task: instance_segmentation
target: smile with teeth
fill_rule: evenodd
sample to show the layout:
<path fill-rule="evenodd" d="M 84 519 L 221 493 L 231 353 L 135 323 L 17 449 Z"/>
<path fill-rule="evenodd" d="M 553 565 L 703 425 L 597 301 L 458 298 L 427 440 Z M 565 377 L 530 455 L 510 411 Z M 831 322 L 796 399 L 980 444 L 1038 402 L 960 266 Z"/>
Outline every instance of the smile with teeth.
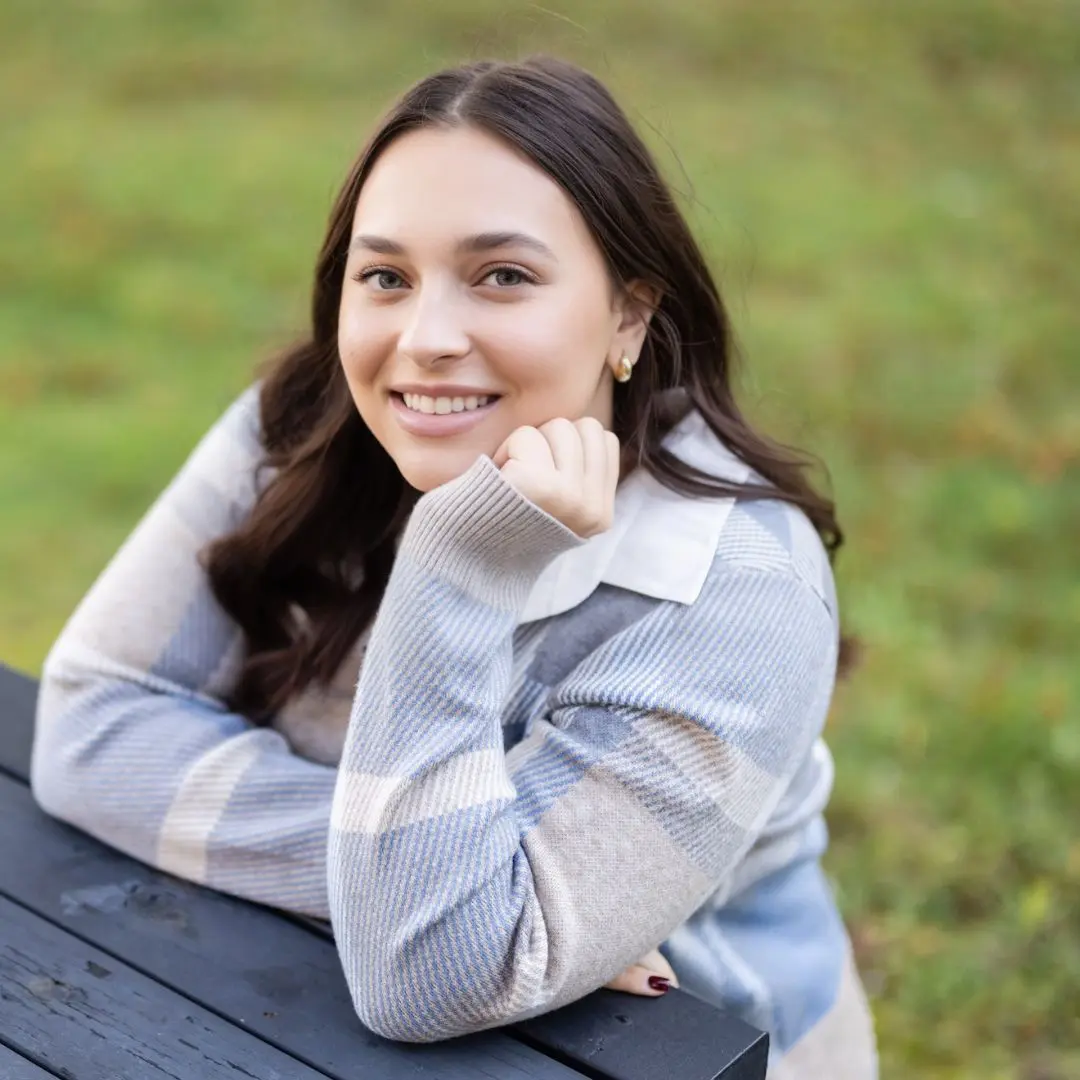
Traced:
<path fill-rule="evenodd" d="M 445 414 L 475 410 L 484 406 L 495 400 L 494 396 L 440 397 L 432 397 L 418 394 L 406 393 L 400 395 L 409 410 L 429 414 Z"/>

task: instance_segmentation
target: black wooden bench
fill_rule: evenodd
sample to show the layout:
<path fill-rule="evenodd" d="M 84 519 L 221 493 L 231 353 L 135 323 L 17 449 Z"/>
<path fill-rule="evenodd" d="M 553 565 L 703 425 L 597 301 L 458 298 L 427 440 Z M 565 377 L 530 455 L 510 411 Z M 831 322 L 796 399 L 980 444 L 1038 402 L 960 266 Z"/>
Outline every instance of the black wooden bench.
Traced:
<path fill-rule="evenodd" d="M 224 896 L 155 871 L 42 814 L 32 799 L 28 779 L 36 683 L 0 664 L 0 1076 L 6 1080 L 139 1080 L 159 1076 L 196 1080 L 356 1078 L 447 1080 L 667 1080 L 762 1080 L 766 1070 L 767 1036 L 686 993 L 674 990 L 661 998 L 644 998 L 603 989 L 554 1013 L 501 1029 L 427 1045 L 394 1043 L 366 1031 L 354 1014 L 332 940 L 322 924 Z"/>

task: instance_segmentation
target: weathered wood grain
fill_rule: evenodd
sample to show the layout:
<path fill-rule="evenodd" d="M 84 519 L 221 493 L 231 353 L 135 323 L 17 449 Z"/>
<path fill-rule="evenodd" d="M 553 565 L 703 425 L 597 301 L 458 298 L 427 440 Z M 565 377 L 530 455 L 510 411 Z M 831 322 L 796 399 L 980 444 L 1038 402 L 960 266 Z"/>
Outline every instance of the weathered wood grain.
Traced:
<path fill-rule="evenodd" d="M 0 1076 L 5 1080 L 55 1080 L 56 1074 L 46 1071 L 4 1045 L 0 1042 Z"/>
<path fill-rule="evenodd" d="M 150 1076 L 180 1080 L 237 1080 L 238 1076 L 268 1080 L 322 1080 L 322 1075 L 278 1050 L 13 903 L 0 898 L 0 1034 L 7 1045 L 28 1054 L 54 1071 L 84 1080 L 145 1080 Z"/>

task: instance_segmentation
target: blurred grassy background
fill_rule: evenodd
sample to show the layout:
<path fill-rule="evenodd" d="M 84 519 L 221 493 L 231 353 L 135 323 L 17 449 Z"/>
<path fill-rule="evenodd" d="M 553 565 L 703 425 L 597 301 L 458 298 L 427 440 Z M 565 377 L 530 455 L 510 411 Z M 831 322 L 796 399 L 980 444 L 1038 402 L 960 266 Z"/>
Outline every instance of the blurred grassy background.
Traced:
<path fill-rule="evenodd" d="M 205 428 L 248 379 L 253 364 L 303 329 L 311 269 L 333 193 L 374 118 L 403 85 L 439 66 L 477 56 L 552 51 L 586 64 L 613 87 L 659 154 L 711 255 L 748 356 L 743 399 L 765 426 L 826 460 L 849 542 L 837 563 L 847 622 L 869 646 L 859 675 L 838 694 L 829 729 L 838 767 L 829 861 L 876 1011 L 885 1076 L 1055 1079 L 1080 1076 L 1080 725 L 1080 317 L 1080 10 L 1076 3 L 938 0 L 892 4 L 742 0 L 549 0 L 547 6 L 491 0 L 272 3 L 5 2 L 0 14 L 3 167 L 0 179 L 0 658 L 34 672 L 73 605 Z"/>

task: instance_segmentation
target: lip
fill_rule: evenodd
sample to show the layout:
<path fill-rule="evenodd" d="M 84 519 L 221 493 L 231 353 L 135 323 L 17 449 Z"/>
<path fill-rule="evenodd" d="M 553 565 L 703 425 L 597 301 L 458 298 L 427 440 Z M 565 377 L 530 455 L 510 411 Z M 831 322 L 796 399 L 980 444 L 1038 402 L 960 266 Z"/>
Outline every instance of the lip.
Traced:
<path fill-rule="evenodd" d="M 482 396 L 473 391 L 469 393 L 445 393 L 434 394 L 427 390 L 406 389 L 402 391 L 395 391 L 390 394 L 390 403 L 398 422 L 405 431 L 418 436 L 435 437 L 456 435 L 472 428 L 484 420 L 498 404 L 498 398 L 474 410 L 443 414 L 420 413 L 409 409 L 400 394 L 405 392 L 412 393 L 423 393 L 429 396 Z"/>
<path fill-rule="evenodd" d="M 500 396 L 486 389 L 455 384 L 400 384 L 390 388 L 391 394 L 416 394 L 433 398 L 442 397 L 457 397 L 482 396 L 493 397 Z"/>

